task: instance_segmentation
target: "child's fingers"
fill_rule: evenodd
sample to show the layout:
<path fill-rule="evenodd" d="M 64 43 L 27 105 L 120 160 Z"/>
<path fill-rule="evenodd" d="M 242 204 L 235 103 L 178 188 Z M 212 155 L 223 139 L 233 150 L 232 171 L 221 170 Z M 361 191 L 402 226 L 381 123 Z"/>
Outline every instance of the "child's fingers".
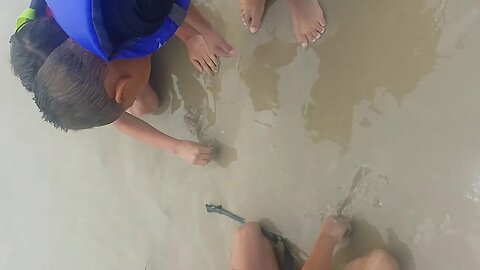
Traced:
<path fill-rule="evenodd" d="M 201 166 L 205 166 L 211 161 L 202 160 L 198 160 L 200 161 L 195 161 L 194 164 L 197 165 Z"/>
<path fill-rule="evenodd" d="M 201 148 L 200 146 L 200 154 L 211 154 L 212 151 L 211 150 L 209 147 L 202 146 Z"/>
<path fill-rule="evenodd" d="M 204 60 L 208 66 L 209 68 L 212 72 L 216 72 L 216 66 L 214 62 L 215 61 L 211 61 L 213 60 L 209 58 L 211 57 L 205 56 Z"/>
<path fill-rule="evenodd" d="M 210 162 L 211 160 L 211 154 L 202 154 L 198 155 L 194 162 L 194 164 L 204 166 Z"/>
<path fill-rule="evenodd" d="M 214 54 L 222 57 L 229 57 L 230 55 L 219 47 L 215 47 L 213 51 Z"/>
<path fill-rule="evenodd" d="M 201 66 L 199 61 L 194 59 L 192 59 L 191 62 L 196 69 L 200 72 L 204 71 L 203 70 L 202 66 Z"/>
<path fill-rule="evenodd" d="M 198 61 L 202 68 L 202 71 L 206 71 L 207 73 L 211 70 L 210 69 L 207 63 L 202 59 L 203 60 L 200 60 Z"/>
<path fill-rule="evenodd" d="M 206 54 L 211 61 L 213 61 L 213 62 L 216 67 L 217 63 L 217 58 L 214 52 L 207 51 Z"/>
<path fill-rule="evenodd" d="M 218 70 L 218 62 L 216 56 L 212 54 L 209 55 L 210 63 L 214 65 L 212 66 L 211 66 L 214 70 L 216 73 Z"/>
<path fill-rule="evenodd" d="M 210 161 L 211 159 L 211 154 L 200 154 L 198 158 L 198 160 L 203 160 Z"/>
<path fill-rule="evenodd" d="M 217 47 L 218 47 L 227 54 L 225 55 L 227 56 L 235 56 L 237 53 L 233 46 L 228 43 L 224 40 L 222 38 L 221 42 L 218 43 Z"/>

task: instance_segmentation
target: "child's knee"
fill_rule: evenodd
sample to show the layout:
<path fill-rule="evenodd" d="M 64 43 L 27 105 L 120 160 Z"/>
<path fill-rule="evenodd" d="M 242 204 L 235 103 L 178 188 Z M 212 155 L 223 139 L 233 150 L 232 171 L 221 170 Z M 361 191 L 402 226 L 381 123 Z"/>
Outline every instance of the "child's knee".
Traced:
<path fill-rule="evenodd" d="M 147 105 L 146 103 L 149 112 L 147 113 L 151 113 L 158 109 L 158 108 L 160 105 L 160 103 L 158 98 L 155 94 L 155 96 L 153 96 L 146 101 Z"/>
<path fill-rule="evenodd" d="M 367 265 L 366 269 L 370 269 L 374 270 L 378 269 L 387 270 L 397 270 L 399 269 L 398 265 L 396 261 L 389 253 L 382 249 L 375 249 L 367 255 Z"/>

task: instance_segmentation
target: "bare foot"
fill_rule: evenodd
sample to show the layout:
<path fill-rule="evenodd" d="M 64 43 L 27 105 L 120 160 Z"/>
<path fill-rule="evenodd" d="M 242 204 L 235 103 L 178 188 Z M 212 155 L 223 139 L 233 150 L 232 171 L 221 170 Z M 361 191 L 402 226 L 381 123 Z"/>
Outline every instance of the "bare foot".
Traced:
<path fill-rule="evenodd" d="M 211 51 L 208 47 L 204 37 L 200 34 L 196 34 L 196 35 L 189 39 L 186 44 L 188 51 L 189 58 L 192 64 L 196 67 L 198 71 L 202 72 L 205 71 L 209 73 L 213 72 L 217 72 L 218 68 L 218 57 L 213 53 Z"/>
<path fill-rule="evenodd" d="M 265 7 L 265 0 L 241 0 L 241 18 L 244 25 L 248 27 L 251 33 L 256 33 L 260 27 Z"/>
<path fill-rule="evenodd" d="M 292 17 L 293 26 L 297 41 L 301 46 L 305 48 L 309 42 L 312 43 L 319 39 L 325 30 L 326 23 L 324 18 L 323 11 L 318 1 L 319 0 L 287 0 L 289 9 Z"/>
<path fill-rule="evenodd" d="M 325 221 L 322 226 L 321 235 L 323 235 L 327 236 L 331 238 L 337 243 L 341 240 L 342 240 L 344 236 L 350 232 L 351 230 L 350 220 L 346 217 L 342 216 L 329 216 Z"/>

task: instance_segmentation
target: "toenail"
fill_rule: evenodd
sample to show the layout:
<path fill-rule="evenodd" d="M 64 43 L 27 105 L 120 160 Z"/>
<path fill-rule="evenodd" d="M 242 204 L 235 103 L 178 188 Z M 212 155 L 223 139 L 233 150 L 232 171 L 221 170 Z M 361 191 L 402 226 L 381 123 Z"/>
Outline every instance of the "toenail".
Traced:
<path fill-rule="evenodd" d="M 306 48 L 307 44 L 307 42 L 302 42 L 301 45 L 303 48 Z"/>
<path fill-rule="evenodd" d="M 252 33 L 256 33 L 258 30 L 258 28 L 254 27 L 250 27 L 250 32 Z"/>

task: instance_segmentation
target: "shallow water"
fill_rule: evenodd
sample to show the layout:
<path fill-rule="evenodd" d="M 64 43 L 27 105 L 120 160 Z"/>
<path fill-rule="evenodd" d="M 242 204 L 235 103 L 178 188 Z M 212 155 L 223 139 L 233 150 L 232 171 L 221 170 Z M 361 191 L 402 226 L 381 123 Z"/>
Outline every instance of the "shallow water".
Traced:
<path fill-rule="evenodd" d="M 204 203 L 218 203 L 252 221 L 261 220 L 274 230 L 283 234 L 302 251 L 310 250 L 318 233 L 322 219 L 345 205 L 343 212 L 353 216 L 353 234 L 348 245 L 338 251 L 335 262 L 338 267 L 373 248 L 384 247 L 398 259 L 403 269 L 479 269 L 480 262 L 476 255 L 480 252 L 480 154 L 479 101 L 480 2 L 472 0 L 322 1 L 328 20 L 327 32 L 318 44 L 304 51 L 295 45 L 285 1 L 272 1 L 260 31 L 252 36 L 243 28 L 238 15 L 239 2 L 204 0 L 199 3 L 201 10 L 241 52 L 240 58 L 222 60 L 220 73 L 213 77 L 196 74 L 189 63 L 183 46 L 174 39 L 155 58 L 151 81 L 161 94 L 164 107 L 156 114 L 145 118 L 171 135 L 215 144 L 218 148 L 218 161 L 205 168 L 193 167 L 178 159 L 124 137 L 111 128 L 64 134 L 41 122 L 30 97 L 9 73 L 7 43 L 2 43 L 3 104 L 0 116 L 5 126 L 0 133 L 0 214 L 0 269 L 165 269 L 228 269 L 230 237 L 237 225 L 225 217 L 205 214 Z M 26 3 L 11 3 L 0 15 L 12 21 Z M 13 24 L 0 26 L 3 40 L 7 40 Z M 353 181 L 357 171 L 362 167 L 369 172 Z"/>

